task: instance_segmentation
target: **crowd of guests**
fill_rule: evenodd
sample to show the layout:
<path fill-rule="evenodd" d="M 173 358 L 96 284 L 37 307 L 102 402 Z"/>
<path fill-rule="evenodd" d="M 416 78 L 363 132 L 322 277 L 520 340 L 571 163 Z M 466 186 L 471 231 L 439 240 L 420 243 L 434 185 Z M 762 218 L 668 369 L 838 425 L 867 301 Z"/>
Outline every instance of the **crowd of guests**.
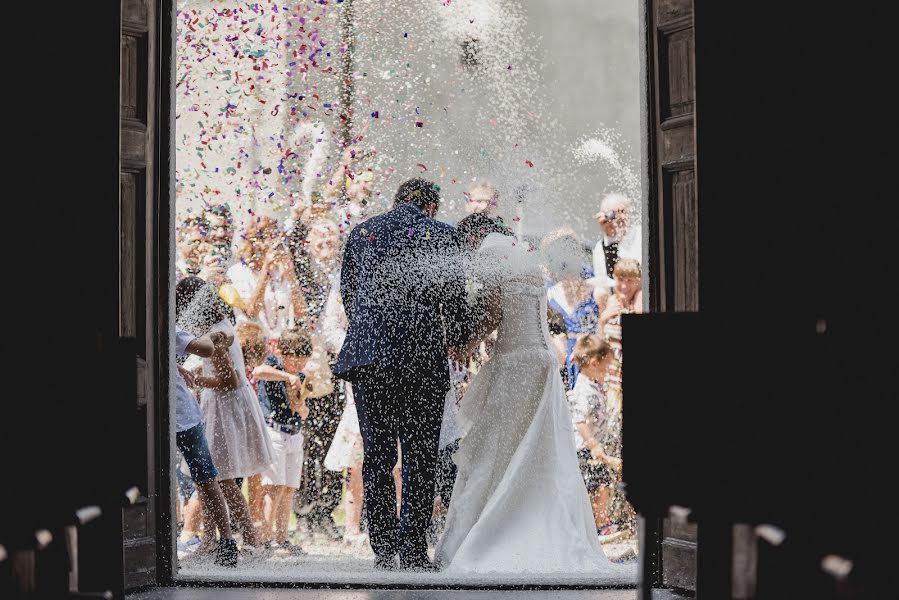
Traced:
<path fill-rule="evenodd" d="M 238 232 L 229 204 L 209 205 L 179 224 L 176 237 L 177 442 L 182 461 L 178 469 L 180 550 L 212 554 L 219 565 L 236 566 L 238 553 L 255 554 L 302 555 L 305 535 L 317 534 L 360 549 L 367 542 L 362 490 L 362 441 L 351 385 L 334 377 L 331 370 L 346 333 L 346 319 L 340 295 L 340 259 L 344 240 L 353 226 L 370 216 L 371 172 L 352 173 L 350 155 L 345 156 L 344 177 L 298 205 L 283 222 L 271 214 L 252 214 Z M 550 329 L 570 401 L 574 434 L 585 482 L 593 502 L 598 534 L 606 539 L 634 533 L 634 513 L 616 490 L 621 468 L 621 314 L 642 311 L 639 227 L 633 221 L 633 208 L 626 197 L 612 193 L 601 200 L 596 218 L 603 233 L 592 252 L 571 230 L 556 231 L 539 242 L 548 257 L 547 290 Z M 491 352 L 489 338 L 464 363 L 452 363 L 453 386 L 446 398 L 432 531 L 435 541 L 450 502 L 455 475 L 452 457 L 461 436 L 454 419 L 466 387 Z M 497 220 L 499 193 L 487 182 L 468 190 L 466 212 Z M 333 515 L 342 504 L 342 525 L 338 528 Z M 394 471 L 399 506 L 399 462 Z M 295 532 L 289 529 L 292 513 L 298 522 Z M 231 531 L 241 535 L 240 550 Z"/>

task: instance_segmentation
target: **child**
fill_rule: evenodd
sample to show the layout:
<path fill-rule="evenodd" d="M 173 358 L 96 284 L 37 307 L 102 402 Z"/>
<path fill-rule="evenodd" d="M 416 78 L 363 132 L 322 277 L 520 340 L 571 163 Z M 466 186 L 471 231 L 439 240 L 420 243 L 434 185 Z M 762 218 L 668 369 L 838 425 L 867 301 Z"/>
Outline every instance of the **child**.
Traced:
<path fill-rule="evenodd" d="M 266 357 L 263 364 L 253 369 L 253 375 L 259 380 L 258 393 L 261 405 L 268 403 L 271 408 L 267 415 L 268 431 L 274 448 L 273 462 L 262 474 L 262 486 L 272 498 L 272 510 L 264 525 L 262 537 L 271 547 L 273 539 L 281 549 L 291 554 L 303 554 L 301 548 L 290 543 L 288 535 L 288 526 L 294 492 L 300 487 L 303 459 L 303 444 L 302 421 L 310 413 L 305 401 L 312 389 L 311 382 L 306 382 L 303 370 L 312 353 L 311 337 L 304 333 L 291 328 L 283 332 L 278 342 L 274 353 Z"/>
<path fill-rule="evenodd" d="M 642 277 L 640 264 L 637 260 L 623 258 L 618 261 L 613 271 L 615 285 L 612 294 L 608 297 L 605 308 L 600 315 L 600 323 L 604 325 L 621 314 L 628 313 L 642 313 L 642 293 L 641 289 Z"/>
<path fill-rule="evenodd" d="M 615 449 L 606 446 L 610 441 L 609 423 L 605 410 L 605 400 L 602 385 L 613 358 L 613 352 L 609 344 L 596 335 L 584 335 L 576 341 L 573 352 L 573 360 L 581 371 L 574 388 L 568 395 L 573 419 L 579 462 L 592 503 L 598 532 L 604 536 L 615 532 L 610 526 L 608 511 L 612 480 L 612 470 L 620 471 L 621 460 L 614 455 Z"/>
<path fill-rule="evenodd" d="M 176 383 L 176 444 L 188 466 L 197 489 L 202 509 L 206 513 L 207 535 L 213 539 L 217 528 L 220 538 L 215 548 L 216 554 L 215 563 L 224 566 L 235 567 L 237 562 L 237 545 L 232 537 L 225 499 L 216 479 L 218 472 L 214 464 L 203 429 L 202 416 L 197 400 L 188 387 L 188 383 L 193 384 L 193 376 L 179 365 Z M 233 340 L 221 332 L 214 332 L 198 338 L 183 330 L 177 328 L 175 342 L 176 355 L 181 356 L 192 354 L 206 358 L 211 357 L 217 348 L 227 348 Z"/>
<path fill-rule="evenodd" d="M 261 325 L 248 321 L 238 322 L 235 328 L 239 339 L 248 380 L 258 398 L 258 380 L 252 375 L 253 370 L 263 362 L 268 352 L 265 335 Z M 248 501 L 250 515 L 254 528 L 262 529 L 264 520 L 264 504 L 266 495 L 262 485 L 262 475 L 258 473 L 247 477 Z M 262 414 L 267 417 L 271 412 L 271 408 L 267 403 L 267 397 L 263 395 L 266 400 L 266 404 L 261 406 Z"/>
<path fill-rule="evenodd" d="M 250 552 L 258 544 L 246 500 L 241 491 L 242 480 L 265 469 L 272 461 L 272 449 L 264 419 L 257 400 L 246 378 L 242 357 L 233 324 L 233 310 L 220 299 L 217 289 L 198 278 L 190 277 L 179 282 L 176 287 L 176 321 L 186 329 L 199 333 L 220 331 L 232 341 L 229 346 L 216 348 L 210 358 L 203 358 L 203 365 L 193 372 L 197 386 L 202 387 L 201 404 L 204 425 L 209 445 L 218 473 L 218 481 L 227 502 L 229 510 L 243 537 L 242 551 Z"/>
<path fill-rule="evenodd" d="M 607 307 L 600 317 L 603 338 L 612 348 L 613 359 L 609 367 L 607 377 L 606 412 L 609 424 L 609 431 L 617 436 L 617 446 L 620 447 L 621 426 L 623 365 L 621 314 L 642 313 L 641 270 L 638 260 L 621 258 L 613 269 L 615 285 Z M 621 494 L 614 493 L 610 502 L 610 518 L 624 525 L 624 529 L 632 533 L 636 526 L 636 517 L 634 509 Z M 616 450 L 613 456 L 620 456 L 620 450 Z"/>

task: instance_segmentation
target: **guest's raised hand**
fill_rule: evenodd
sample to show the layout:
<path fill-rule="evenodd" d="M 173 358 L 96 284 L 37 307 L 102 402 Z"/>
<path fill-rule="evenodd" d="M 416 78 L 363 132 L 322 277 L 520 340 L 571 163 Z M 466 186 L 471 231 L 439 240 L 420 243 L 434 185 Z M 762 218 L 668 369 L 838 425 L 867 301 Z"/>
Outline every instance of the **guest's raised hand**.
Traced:
<path fill-rule="evenodd" d="M 219 331 L 209 333 L 210 340 L 217 349 L 229 348 L 232 344 L 234 340 L 234 335 Z"/>
<path fill-rule="evenodd" d="M 612 294 L 607 301 L 607 307 L 600 316 L 600 322 L 604 323 L 618 315 L 621 311 L 621 304 L 617 294 Z"/>

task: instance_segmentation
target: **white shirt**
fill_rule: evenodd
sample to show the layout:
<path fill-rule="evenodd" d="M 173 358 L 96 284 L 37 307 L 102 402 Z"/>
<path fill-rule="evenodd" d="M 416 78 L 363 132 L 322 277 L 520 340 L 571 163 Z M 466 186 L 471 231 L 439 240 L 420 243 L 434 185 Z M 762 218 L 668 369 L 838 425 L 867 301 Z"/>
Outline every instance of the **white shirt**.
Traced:
<path fill-rule="evenodd" d="M 605 288 L 610 290 L 615 284 L 614 279 L 607 274 L 604 246 L 616 242 L 616 240 L 609 239 L 604 233 L 593 249 L 593 260 L 594 280 L 596 288 Z M 622 240 L 618 241 L 618 259 L 625 258 L 637 260 L 642 264 L 642 237 L 639 227 Z"/>
<path fill-rule="evenodd" d="M 340 352 L 346 336 L 348 323 L 340 292 L 340 272 L 335 269 L 328 273 L 329 287 L 329 292 L 319 320 L 318 329 L 328 351 L 336 355 Z"/>
<path fill-rule="evenodd" d="M 238 262 L 229 267 L 226 272 L 228 277 L 238 294 L 245 303 L 248 302 L 256 286 L 257 277 L 250 267 L 240 262 Z M 234 308 L 236 318 L 239 322 L 249 320 L 246 314 L 238 308 Z"/>
<path fill-rule="evenodd" d="M 181 432 L 193 428 L 202 422 L 202 415 L 199 405 L 194 395 L 187 386 L 185 381 L 180 372 L 177 372 L 176 389 L 176 431 Z M 175 342 L 175 352 L 178 357 L 186 355 L 186 348 L 195 338 L 192 334 L 180 329 L 176 329 Z"/>
<path fill-rule="evenodd" d="M 577 379 L 574 387 L 568 394 L 569 405 L 573 424 L 586 422 L 597 406 L 602 406 L 603 400 L 603 394 L 600 386 L 585 375 L 580 375 Z M 575 426 L 574 432 L 576 447 L 581 449 L 586 447 L 585 441 Z"/>
<path fill-rule="evenodd" d="M 262 327 L 266 336 L 278 338 L 284 330 L 292 327 L 295 323 L 295 317 L 290 287 L 286 279 L 280 271 L 276 271 L 268 278 L 263 298 L 263 306 L 256 320 Z M 242 300 L 247 303 L 252 296 L 258 281 L 258 277 L 249 266 L 242 263 L 236 263 L 228 269 L 227 274 Z M 242 311 L 235 309 L 235 315 L 238 322 L 252 320 Z"/>

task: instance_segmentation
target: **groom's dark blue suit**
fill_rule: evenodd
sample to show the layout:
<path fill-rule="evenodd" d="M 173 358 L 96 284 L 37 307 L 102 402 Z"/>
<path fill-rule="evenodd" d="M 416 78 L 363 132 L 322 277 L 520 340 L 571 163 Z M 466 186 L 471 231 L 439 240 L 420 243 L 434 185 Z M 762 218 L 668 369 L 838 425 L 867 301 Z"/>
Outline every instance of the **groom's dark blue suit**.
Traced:
<path fill-rule="evenodd" d="M 401 564 L 414 565 L 427 559 L 425 536 L 434 503 L 434 479 L 444 398 L 450 387 L 446 346 L 464 344 L 471 328 L 465 315 L 464 282 L 458 241 L 454 228 L 429 218 L 413 204 L 401 204 L 390 211 L 363 222 L 352 230 L 345 250 L 341 276 L 341 292 L 349 323 L 347 335 L 335 367 L 336 375 L 352 383 L 364 446 L 363 480 L 371 545 L 377 556 L 385 561 L 399 553 Z M 402 452 L 402 503 L 399 522 L 396 517 L 395 491 L 392 472 L 397 460 L 397 440 Z"/>

